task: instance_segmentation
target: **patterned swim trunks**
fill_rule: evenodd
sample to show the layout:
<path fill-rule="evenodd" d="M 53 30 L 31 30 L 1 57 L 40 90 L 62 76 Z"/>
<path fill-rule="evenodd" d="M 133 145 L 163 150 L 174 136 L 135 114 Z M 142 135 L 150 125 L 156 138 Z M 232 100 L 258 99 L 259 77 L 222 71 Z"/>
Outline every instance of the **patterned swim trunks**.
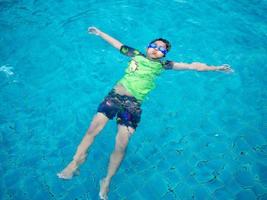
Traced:
<path fill-rule="evenodd" d="M 117 123 L 122 125 L 129 126 L 135 129 L 140 121 L 141 117 L 142 110 L 141 108 L 141 104 L 135 97 L 124 95 L 116 94 L 113 88 L 105 98 L 104 101 L 99 104 L 97 111 L 98 112 L 105 114 L 109 119 L 113 119 L 117 114 Z"/>

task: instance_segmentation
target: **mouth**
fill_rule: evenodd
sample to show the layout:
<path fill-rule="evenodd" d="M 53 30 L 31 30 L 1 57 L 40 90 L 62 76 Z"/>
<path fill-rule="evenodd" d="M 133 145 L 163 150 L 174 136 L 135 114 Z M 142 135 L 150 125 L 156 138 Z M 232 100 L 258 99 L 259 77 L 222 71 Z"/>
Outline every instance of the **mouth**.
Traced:
<path fill-rule="evenodd" d="M 158 52 L 154 51 L 153 50 L 152 55 L 156 56 L 158 54 L 156 53 Z"/>

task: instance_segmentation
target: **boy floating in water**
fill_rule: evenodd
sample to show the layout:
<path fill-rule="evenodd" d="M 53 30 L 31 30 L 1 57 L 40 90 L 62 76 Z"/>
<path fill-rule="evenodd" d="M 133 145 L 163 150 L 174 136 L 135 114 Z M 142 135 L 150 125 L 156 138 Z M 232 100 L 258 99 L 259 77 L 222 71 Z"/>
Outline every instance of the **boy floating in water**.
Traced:
<path fill-rule="evenodd" d="M 171 47 L 170 43 L 166 40 L 161 38 L 153 40 L 148 46 L 146 50 L 146 55 L 135 49 L 125 45 L 107 34 L 94 27 L 89 27 L 89 33 L 97 35 L 109 43 L 125 55 L 131 57 L 131 60 L 123 78 L 117 82 L 117 83 L 98 107 L 97 112 L 92 121 L 86 133 L 78 147 L 73 159 L 64 170 L 57 174 L 59 178 L 66 179 L 71 179 L 74 174 L 86 158 L 88 149 L 92 144 L 95 138 L 105 126 L 108 121 L 116 116 L 118 126 L 118 130 L 116 138 L 115 150 L 111 154 L 106 177 L 100 181 L 100 191 L 99 193 L 100 199 L 106 200 L 109 187 L 112 178 L 118 169 L 120 164 L 124 157 L 129 140 L 135 131 L 140 120 L 142 111 L 141 108 L 141 104 L 145 97 L 155 86 L 154 80 L 164 69 L 183 70 L 210 71 L 218 71 L 231 72 L 231 68 L 227 65 L 219 66 L 207 66 L 206 64 L 195 62 L 191 64 L 174 62 L 163 59 L 169 51 Z"/>

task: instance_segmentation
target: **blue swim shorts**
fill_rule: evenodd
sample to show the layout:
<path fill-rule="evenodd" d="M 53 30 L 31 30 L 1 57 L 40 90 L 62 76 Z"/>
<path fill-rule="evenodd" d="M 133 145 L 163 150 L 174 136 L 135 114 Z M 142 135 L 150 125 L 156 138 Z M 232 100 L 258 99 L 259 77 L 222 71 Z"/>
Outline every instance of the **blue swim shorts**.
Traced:
<path fill-rule="evenodd" d="M 118 94 L 112 89 L 102 102 L 99 105 L 97 111 L 98 112 L 105 114 L 109 119 L 113 119 L 116 116 L 117 123 L 122 125 L 129 126 L 135 129 L 136 129 L 139 122 L 140 122 L 142 110 L 141 108 L 141 104 L 136 98 L 131 96 L 123 95 Z"/>

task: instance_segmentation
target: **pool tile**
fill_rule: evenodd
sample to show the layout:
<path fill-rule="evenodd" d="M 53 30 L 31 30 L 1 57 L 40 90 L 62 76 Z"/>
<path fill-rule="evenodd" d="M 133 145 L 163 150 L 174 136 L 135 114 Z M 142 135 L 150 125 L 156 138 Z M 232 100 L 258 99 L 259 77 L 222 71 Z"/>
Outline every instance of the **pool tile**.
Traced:
<path fill-rule="evenodd" d="M 174 189 L 174 193 L 175 192 L 177 198 L 180 199 L 193 199 L 194 195 L 194 191 L 193 187 L 192 187 L 186 183 L 182 182 L 183 183 L 179 183 Z"/>
<path fill-rule="evenodd" d="M 141 193 L 137 191 L 135 192 L 128 195 L 127 194 L 127 198 L 124 199 L 131 200 L 144 200 L 144 199 Z"/>
<path fill-rule="evenodd" d="M 252 187 L 253 183 L 255 182 L 255 178 L 254 177 L 251 173 L 252 172 L 242 169 L 240 170 L 235 173 L 234 174 L 235 180 L 243 187 Z"/>
<path fill-rule="evenodd" d="M 213 193 L 218 189 L 224 187 L 224 183 L 215 178 L 213 179 L 208 182 L 204 184 L 202 185 L 204 185 L 208 188 L 211 193 Z"/>
<path fill-rule="evenodd" d="M 160 199 L 160 197 L 168 191 L 168 188 L 167 183 L 164 179 L 164 177 L 159 174 L 155 174 L 150 178 L 149 178 L 147 182 L 146 182 L 141 190 L 141 193 L 144 194 L 147 199 Z"/>
<path fill-rule="evenodd" d="M 189 165 L 188 165 L 186 161 L 184 162 L 180 161 L 182 162 L 178 162 L 180 163 L 174 166 L 171 167 L 175 167 L 176 171 L 178 172 L 181 177 L 186 177 L 190 175 L 193 170 L 193 167 Z"/>
<path fill-rule="evenodd" d="M 166 171 L 170 168 L 171 165 L 168 160 L 169 159 L 163 158 L 159 160 L 156 166 L 157 166 L 157 170 L 160 172 L 162 172 L 162 173 Z"/>
<path fill-rule="evenodd" d="M 256 196 L 255 195 L 251 190 L 247 189 L 245 190 L 243 190 L 236 194 L 235 199 L 238 200 L 242 200 L 240 199 L 245 200 L 256 200 Z"/>
<path fill-rule="evenodd" d="M 119 183 L 121 182 L 116 183 L 118 184 L 117 187 L 116 191 L 119 195 L 120 196 L 123 198 L 125 198 L 136 191 L 137 189 L 137 187 L 130 181 L 126 180 L 126 181 Z"/>
<path fill-rule="evenodd" d="M 263 187 L 263 185 L 257 182 L 252 186 L 251 190 L 255 193 L 254 194 L 257 196 L 261 196 L 265 194 L 267 194 L 267 187 Z"/>
<path fill-rule="evenodd" d="M 207 188 L 200 184 L 195 186 L 194 185 L 193 192 L 194 199 L 199 200 L 203 200 L 203 199 L 207 200 L 211 200 L 212 198 L 211 194 Z"/>
<path fill-rule="evenodd" d="M 263 194 L 265 195 L 258 196 L 257 200 L 266 200 L 267 198 L 267 193 Z"/>
<path fill-rule="evenodd" d="M 167 170 L 163 173 L 161 174 L 163 175 L 165 180 L 169 183 L 168 184 L 172 186 L 172 187 L 177 185 L 180 181 L 185 180 L 182 178 L 181 177 L 178 171 L 169 169 Z"/>
<path fill-rule="evenodd" d="M 120 200 L 126 199 L 124 197 L 120 195 L 120 193 L 115 190 L 112 191 L 114 192 L 109 192 L 108 197 L 109 200 L 113 200 L 122 199 Z M 94 198 L 92 198 L 92 200 L 97 199 L 99 199 L 98 195 Z"/>
<path fill-rule="evenodd" d="M 229 193 L 225 187 L 223 187 L 216 189 L 212 194 L 212 198 L 215 199 L 232 199 L 235 197 L 230 193 Z"/>
<path fill-rule="evenodd" d="M 137 188 L 137 190 L 141 187 L 142 187 L 143 184 L 147 181 L 147 177 L 145 177 L 139 174 L 135 174 L 135 173 L 133 174 L 128 176 L 127 179 L 130 183 L 131 181 L 131 184 L 133 184 L 136 190 Z"/>
<path fill-rule="evenodd" d="M 159 199 L 164 200 L 176 200 L 179 199 L 175 196 L 177 195 L 172 192 L 168 192 L 166 193 Z"/>
<path fill-rule="evenodd" d="M 212 169 L 202 168 L 204 169 L 196 169 L 194 172 L 194 176 L 196 180 L 200 183 L 206 183 L 213 179 L 214 178 L 213 171 Z"/>
<path fill-rule="evenodd" d="M 266 188 L 267 186 L 267 166 L 265 165 L 260 164 L 262 163 L 257 163 L 256 166 L 259 178 L 259 179 Z"/>
<path fill-rule="evenodd" d="M 228 191 L 233 195 L 235 195 L 243 189 L 241 185 L 233 178 L 228 182 L 228 183 L 224 185 L 227 190 Z"/>
<path fill-rule="evenodd" d="M 245 136 L 238 136 L 234 138 L 232 145 L 233 149 L 238 153 L 243 152 L 249 149 L 250 147 L 250 145 L 248 144 L 246 139 Z"/>
<path fill-rule="evenodd" d="M 182 179 L 181 178 L 181 182 L 185 182 L 189 185 L 193 187 L 198 186 L 196 185 L 200 185 L 200 183 L 195 179 L 194 174 L 193 176 L 192 174 L 188 176 Z"/>
<path fill-rule="evenodd" d="M 147 181 L 152 177 L 155 172 L 156 174 L 156 169 L 152 167 L 144 169 L 141 171 L 137 172 L 138 175 L 144 178 L 145 182 Z"/>
<path fill-rule="evenodd" d="M 30 197 L 31 200 L 32 199 L 38 199 L 42 200 L 45 199 L 49 199 L 49 200 L 54 198 L 51 196 L 52 195 L 47 192 L 48 191 L 40 190 L 39 192 L 38 190 L 35 194 L 34 192 L 34 196 Z M 29 196 L 28 198 L 24 198 L 26 199 L 29 199 Z"/>
<path fill-rule="evenodd" d="M 76 185 L 76 187 L 73 187 L 67 190 L 66 189 L 63 197 L 65 199 L 79 199 L 83 197 L 86 193 L 86 188 L 85 188 L 81 185 Z"/>
<path fill-rule="evenodd" d="M 262 134 L 259 133 L 257 129 L 256 128 L 253 132 L 253 129 L 249 130 L 244 130 L 243 135 L 249 146 L 252 148 L 256 146 L 266 145 L 265 144 L 267 143 L 266 138 L 264 138 Z"/>

